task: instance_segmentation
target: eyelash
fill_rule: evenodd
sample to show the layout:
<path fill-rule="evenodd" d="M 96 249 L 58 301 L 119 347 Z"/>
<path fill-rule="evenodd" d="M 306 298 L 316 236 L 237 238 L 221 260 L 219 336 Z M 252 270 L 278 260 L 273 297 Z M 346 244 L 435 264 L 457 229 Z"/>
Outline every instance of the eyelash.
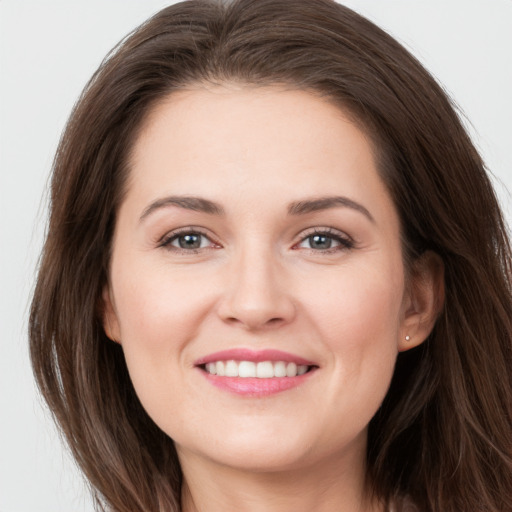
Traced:
<path fill-rule="evenodd" d="M 299 242 L 292 247 L 296 248 L 307 240 L 315 236 L 322 236 L 338 243 L 340 245 L 323 250 L 313 249 L 314 248 L 305 249 L 312 253 L 328 255 L 342 251 L 353 249 L 355 246 L 354 240 L 347 235 L 332 228 L 314 228 L 303 234 Z"/>
<path fill-rule="evenodd" d="M 188 227 L 166 234 L 159 242 L 158 246 L 173 252 L 190 255 L 199 253 L 201 251 L 219 247 L 221 246 L 210 238 L 212 237 L 197 227 Z M 298 250 L 302 243 L 315 236 L 322 236 L 333 241 L 338 243 L 339 245 L 322 250 L 310 248 L 303 248 L 314 254 L 331 254 L 342 251 L 353 249 L 355 245 L 354 241 L 348 236 L 338 231 L 331 228 L 314 228 L 304 233 L 298 243 L 294 244 L 293 249 Z M 202 247 L 190 249 L 177 247 L 170 245 L 184 235 L 194 235 L 206 238 L 212 244 L 208 247 Z"/>
<path fill-rule="evenodd" d="M 200 229 L 192 226 L 180 229 L 167 234 L 160 240 L 158 246 L 171 251 L 184 254 L 196 254 L 203 250 L 208 249 L 217 248 L 213 247 L 188 249 L 171 246 L 172 242 L 186 235 L 197 235 L 205 238 L 209 240 L 213 246 L 221 246 L 210 239 L 212 237 Z"/>

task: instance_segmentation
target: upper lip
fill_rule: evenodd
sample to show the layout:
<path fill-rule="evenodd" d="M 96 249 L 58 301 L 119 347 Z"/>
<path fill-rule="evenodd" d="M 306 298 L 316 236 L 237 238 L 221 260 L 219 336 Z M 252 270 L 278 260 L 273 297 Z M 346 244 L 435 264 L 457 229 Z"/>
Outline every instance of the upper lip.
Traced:
<path fill-rule="evenodd" d="M 278 350 L 271 349 L 257 350 L 242 348 L 237 348 L 235 349 L 225 350 L 213 353 L 203 357 L 195 361 L 195 366 L 205 365 L 205 364 L 218 361 L 226 361 L 230 360 L 259 362 L 268 361 L 275 362 L 280 361 L 287 362 L 292 362 L 299 365 L 315 366 L 315 363 L 293 354 Z"/>

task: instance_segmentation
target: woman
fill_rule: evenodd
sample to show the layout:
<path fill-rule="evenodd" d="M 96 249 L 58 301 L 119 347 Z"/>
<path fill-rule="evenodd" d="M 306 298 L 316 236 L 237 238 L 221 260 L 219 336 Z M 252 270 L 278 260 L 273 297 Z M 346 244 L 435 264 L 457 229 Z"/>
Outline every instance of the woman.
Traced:
<path fill-rule="evenodd" d="M 100 501 L 115 511 L 180 510 L 511 510 L 511 325 L 510 248 L 500 210 L 481 161 L 441 88 L 400 45 L 364 18 L 330 1 L 244 1 L 223 4 L 192 1 L 166 8 L 131 35 L 104 63 L 87 87 L 72 116 L 59 147 L 53 175 L 51 219 L 31 313 L 31 354 L 39 385 Z"/>

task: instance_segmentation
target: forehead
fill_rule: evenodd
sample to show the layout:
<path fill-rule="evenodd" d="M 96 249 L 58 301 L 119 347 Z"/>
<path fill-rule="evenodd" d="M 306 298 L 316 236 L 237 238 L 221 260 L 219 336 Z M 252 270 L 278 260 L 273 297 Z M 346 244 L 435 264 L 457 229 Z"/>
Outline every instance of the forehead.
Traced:
<path fill-rule="evenodd" d="M 176 91 L 158 103 L 147 116 L 135 144 L 131 160 L 131 191 L 148 197 L 160 193 L 203 195 L 215 199 L 253 195 L 259 201 L 277 192 L 291 200 L 304 195 L 331 195 L 335 192 L 354 195 L 356 199 L 375 201 L 370 196 L 387 196 L 387 192 L 377 172 L 372 144 L 367 136 L 342 109 L 310 92 L 286 89 L 282 87 L 255 87 L 217 86 Z"/>

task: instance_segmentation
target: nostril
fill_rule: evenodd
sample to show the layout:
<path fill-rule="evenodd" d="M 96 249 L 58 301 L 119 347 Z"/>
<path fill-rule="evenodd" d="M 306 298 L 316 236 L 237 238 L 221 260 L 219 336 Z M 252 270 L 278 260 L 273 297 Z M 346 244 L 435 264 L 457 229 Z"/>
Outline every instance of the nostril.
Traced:
<path fill-rule="evenodd" d="M 270 326 L 274 326 L 284 322 L 286 320 L 282 317 L 273 317 L 266 319 L 264 314 L 260 314 L 252 312 L 251 314 L 241 314 L 240 317 L 234 316 L 228 316 L 224 318 L 224 321 L 231 324 L 243 324 L 250 328 Z"/>
<path fill-rule="evenodd" d="M 217 311 L 220 318 L 225 322 L 233 326 L 240 326 L 242 325 L 251 330 L 263 328 L 278 327 L 291 321 L 295 315 L 295 307 L 289 297 L 275 293 L 266 289 L 263 291 L 256 286 L 249 290 L 247 285 L 245 288 L 240 287 L 236 290 L 238 293 L 228 293 L 219 303 Z"/>

